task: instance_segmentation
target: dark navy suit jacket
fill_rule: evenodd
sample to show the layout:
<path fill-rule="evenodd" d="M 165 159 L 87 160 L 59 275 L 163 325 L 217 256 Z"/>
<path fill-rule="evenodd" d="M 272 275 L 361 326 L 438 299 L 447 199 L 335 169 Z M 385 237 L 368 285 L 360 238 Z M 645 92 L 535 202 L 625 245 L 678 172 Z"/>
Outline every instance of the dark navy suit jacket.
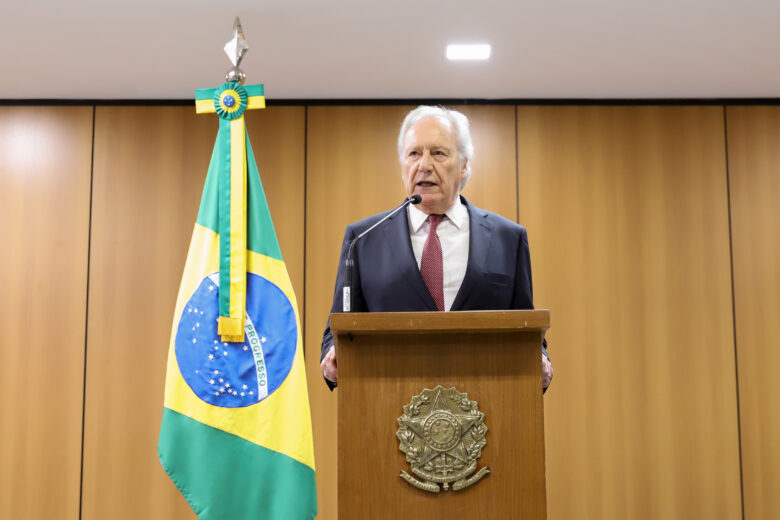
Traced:
<path fill-rule="evenodd" d="M 469 213 L 469 255 L 465 276 L 450 311 L 533 309 L 532 284 L 529 248 L 525 227 L 496 214 L 476 207 L 460 196 Z M 410 236 L 407 211 L 401 211 L 358 241 L 353 252 L 354 263 L 352 295 L 352 312 L 437 311 L 436 305 L 424 282 L 414 256 Z M 340 259 L 332 308 L 331 312 L 343 312 L 342 295 L 344 280 L 344 264 L 349 246 L 353 239 L 390 212 L 385 212 L 349 225 L 346 229 Z M 321 344 L 321 360 L 325 356 L 333 341 L 329 321 Z"/>

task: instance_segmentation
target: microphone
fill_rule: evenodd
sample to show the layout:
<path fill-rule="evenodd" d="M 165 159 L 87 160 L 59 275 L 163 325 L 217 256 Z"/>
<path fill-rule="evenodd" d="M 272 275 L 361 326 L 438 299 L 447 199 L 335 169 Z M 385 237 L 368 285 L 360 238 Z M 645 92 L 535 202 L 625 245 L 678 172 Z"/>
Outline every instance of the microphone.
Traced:
<path fill-rule="evenodd" d="M 384 222 L 398 213 L 410 204 L 418 204 L 422 201 L 422 197 L 418 194 L 414 194 L 380 220 L 353 239 L 350 244 L 345 262 L 345 281 L 343 289 L 343 299 L 342 304 L 343 308 L 343 312 L 351 312 L 351 292 L 354 263 L 352 256 L 353 250 L 358 240 Z"/>

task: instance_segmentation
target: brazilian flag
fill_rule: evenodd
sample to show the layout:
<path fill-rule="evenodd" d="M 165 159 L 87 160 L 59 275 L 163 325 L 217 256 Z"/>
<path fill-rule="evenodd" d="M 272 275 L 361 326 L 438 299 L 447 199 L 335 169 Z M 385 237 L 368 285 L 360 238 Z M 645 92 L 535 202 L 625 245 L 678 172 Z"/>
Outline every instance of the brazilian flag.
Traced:
<path fill-rule="evenodd" d="M 163 417 L 159 441 L 159 457 L 162 465 L 201 520 L 286 519 L 314 519 L 317 511 L 312 433 L 297 303 L 282 256 L 244 123 L 244 110 L 264 107 L 263 85 L 245 86 L 227 82 L 218 88 L 196 90 L 196 111 L 218 113 L 220 124 L 176 304 L 168 357 Z"/>

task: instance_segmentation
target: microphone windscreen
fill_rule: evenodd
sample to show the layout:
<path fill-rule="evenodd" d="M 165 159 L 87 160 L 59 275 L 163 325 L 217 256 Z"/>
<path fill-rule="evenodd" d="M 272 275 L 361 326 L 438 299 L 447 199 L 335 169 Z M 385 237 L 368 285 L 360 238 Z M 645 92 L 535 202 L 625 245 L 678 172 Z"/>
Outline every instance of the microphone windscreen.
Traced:
<path fill-rule="evenodd" d="M 418 204 L 422 201 L 422 197 L 418 194 L 414 194 L 409 199 L 412 204 Z"/>

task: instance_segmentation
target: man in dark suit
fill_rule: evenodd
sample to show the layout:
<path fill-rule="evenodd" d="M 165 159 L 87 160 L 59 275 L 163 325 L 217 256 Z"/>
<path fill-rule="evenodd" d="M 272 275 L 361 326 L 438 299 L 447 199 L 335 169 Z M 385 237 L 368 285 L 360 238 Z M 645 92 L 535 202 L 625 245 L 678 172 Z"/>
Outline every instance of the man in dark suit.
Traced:
<path fill-rule="evenodd" d="M 460 193 L 470 176 L 473 147 L 467 118 L 462 113 L 437 107 L 421 106 L 409 113 L 402 124 L 397 145 L 407 196 L 420 195 L 423 201 L 392 217 L 357 242 L 353 255 L 352 312 L 533 309 L 529 247 L 525 229 L 512 221 L 471 205 Z M 347 226 L 341 254 L 332 311 L 342 312 L 343 267 L 350 244 L 354 238 L 388 214 L 382 213 Z M 323 335 L 321 364 L 323 375 L 331 389 L 337 384 L 336 352 L 329 326 Z M 549 385 L 553 372 L 544 343 L 542 348 L 543 388 Z"/>

